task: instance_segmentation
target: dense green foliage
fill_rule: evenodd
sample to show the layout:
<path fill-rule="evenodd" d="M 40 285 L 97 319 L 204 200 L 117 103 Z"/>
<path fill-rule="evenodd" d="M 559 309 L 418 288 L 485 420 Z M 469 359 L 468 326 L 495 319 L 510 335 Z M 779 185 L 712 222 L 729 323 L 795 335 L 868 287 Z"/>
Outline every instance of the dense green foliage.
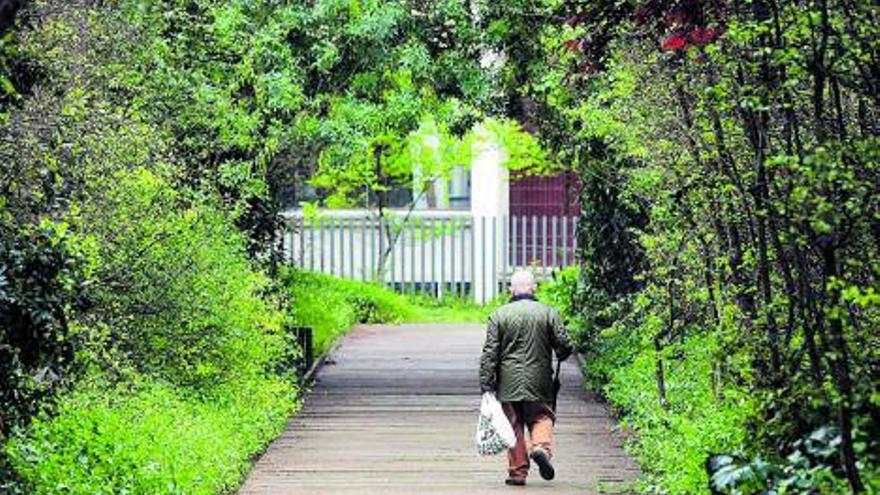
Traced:
<path fill-rule="evenodd" d="M 282 329 L 285 323 L 314 326 L 321 351 L 356 321 L 480 319 L 485 311 L 459 301 L 429 309 L 378 287 L 294 272 L 277 273 L 277 209 L 301 201 L 306 181 L 328 205 L 366 205 L 382 214 L 391 190 L 405 186 L 430 197 L 432 180 L 464 162 L 487 135 L 504 145 L 510 168 L 548 171 L 563 163 L 581 176 L 580 271 L 564 271 L 540 296 L 560 307 L 588 356 L 588 374 L 636 433 L 633 444 L 646 472 L 643 489 L 659 493 L 698 493 L 713 488 L 730 494 L 877 491 L 880 446 L 880 301 L 878 285 L 880 234 L 878 7 L 871 2 L 796 0 L 784 2 L 515 0 L 511 1 L 323 0 L 308 3 L 261 0 L 32 0 L 0 42 L 0 442 L 0 488 L 30 492 L 93 493 L 102 479 L 108 492 L 215 493 L 232 489 L 249 456 L 259 451 L 294 405 L 295 390 L 284 370 L 292 351 Z M 193 449 L 209 429 L 217 434 L 214 453 Z M 168 449 L 158 453 L 149 438 L 167 438 Z M 174 437 L 172 424 L 190 425 Z"/>
<path fill-rule="evenodd" d="M 184 84 L 214 63 L 193 67 L 197 51 L 215 46 L 213 38 L 194 41 L 174 54 L 157 48 L 174 35 L 153 21 L 163 13 L 136 2 L 111 7 L 89 2 L 36 1 L 27 6 L 13 51 L 4 37 L 4 67 L 17 91 L 5 94 L 0 121 L 0 161 L 2 165 L 0 208 L 0 444 L 0 491 L 12 493 L 220 493 L 234 489 L 250 460 L 279 430 L 296 403 L 296 387 L 285 365 L 293 352 L 284 331 L 283 298 L 266 274 L 271 265 L 263 235 L 273 232 L 274 216 L 266 223 L 260 205 L 270 201 L 264 176 L 250 171 L 267 140 L 261 135 L 253 141 L 230 138 L 222 105 L 189 106 L 182 95 L 192 96 L 193 86 Z M 226 146 L 249 150 L 243 172 L 235 170 L 230 160 L 212 158 Z M 146 62 L 165 68 L 146 70 Z"/>
<path fill-rule="evenodd" d="M 294 403 L 295 389 L 289 379 L 273 371 L 286 359 L 288 343 L 282 331 L 283 314 L 264 295 L 269 280 L 251 269 L 241 236 L 210 201 L 200 200 L 186 207 L 179 192 L 145 169 L 117 173 L 114 187 L 92 213 L 88 202 L 73 218 L 69 229 L 79 234 L 78 244 L 85 246 L 88 279 L 97 285 L 89 290 L 90 306 L 71 322 L 66 336 L 76 351 L 72 377 L 67 379 L 73 390 L 60 398 L 55 407 L 46 408 L 27 429 L 13 435 L 5 449 L 12 468 L 20 480 L 19 488 L 28 493 L 56 493 L 63 488 L 67 493 L 178 493 L 181 486 L 189 493 L 218 493 L 235 486 L 252 456 L 278 432 Z M 102 211 L 114 211 L 114 216 L 107 218 Z"/>
<path fill-rule="evenodd" d="M 878 177 L 877 6 L 867 2 L 682 2 L 595 2 L 569 5 L 567 23 L 549 23 L 533 47 L 556 64 L 533 74 L 522 91 L 537 100 L 544 142 L 579 171 L 583 180 L 580 237 L 582 271 L 572 302 L 581 319 L 591 376 L 635 428 L 649 490 L 689 494 L 709 490 L 708 462 L 714 488 L 724 493 L 787 493 L 877 490 L 880 366 L 878 319 Z"/>
<path fill-rule="evenodd" d="M 747 433 L 745 422 L 755 405 L 746 392 L 731 384 L 722 385 L 715 382 L 713 364 L 719 349 L 711 335 L 703 334 L 692 337 L 673 349 L 666 350 L 662 357 L 672 362 L 665 371 L 666 402 L 658 401 L 656 389 L 657 354 L 652 342 L 644 342 L 642 335 L 651 335 L 663 322 L 655 318 L 636 319 L 633 314 L 603 330 L 597 335 L 585 335 L 586 325 L 593 324 L 593 320 L 584 319 L 577 305 L 577 293 L 584 290 L 577 268 L 564 270 L 555 280 L 540 287 L 538 298 L 560 309 L 570 329 L 585 347 L 585 371 L 589 386 L 606 397 L 621 417 L 624 427 L 635 433 L 630 439 L 629 446 L 645 471 L 654 476 L 642 488 L 681 493 L 699 493 L 704 491 L 707 483 L 704 465 L 707 453 L 727 452 L 743 446 Z M 643 313 L 651 309 L 646 297 L 633 302 Z"/>

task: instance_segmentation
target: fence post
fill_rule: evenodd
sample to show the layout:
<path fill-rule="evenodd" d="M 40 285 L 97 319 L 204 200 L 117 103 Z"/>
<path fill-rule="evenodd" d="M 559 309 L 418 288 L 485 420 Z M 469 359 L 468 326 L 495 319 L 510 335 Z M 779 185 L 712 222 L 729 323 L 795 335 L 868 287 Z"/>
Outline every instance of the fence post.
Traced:
<path fill-rule="evenodd" d="M 429 237 L 430 235 L 430 256 L 431 294 L 435 296 L 439 293 L 439 284 L 437 283 L 436 270 L 436 241 L 437 237 L 436 226 L 436 218 L 432 217 L 430 220 Z M 436 286 L 437 290 L 434 290 Z"/>
<path fill-rule="evenodd" d="M 420 218 L 419 225 L 419 236 L 421 237 L 419 240 L 419 254 L 422 254 L 421 270 L 419 273 L 419 279 L 422 284 L 421 291 L 422 295 L 425 295 L 427 290 L 425 287 L 425 257 L 425 220 Z"/>
<path fill-rule="evenodd" d="M 517 216 L 511 216 L 511 237 L 510 241 L 511 251 L 511 267 L 514 269 L 519 266 L 517 252 L 518 254 L 518 233 Z"/>
<path fill-rule="evenodd" d="M 458 292 L 456 285 L 456 264 L 455 260 L 456 244 L 456 233 L 457 221 L 454 217 L 450 222 L 450 291 L 454 297 Z"/>
<path fill-rule="evenodd" d="M 416 241 L 415 224 L 411 222 L 408 225 L 410 244 L 410 268 L 409 279 L 410 293 L 415 294 L 417 290 L 416 287 Z"/>
<path fill-rule="evenodd" d="M 542 231 L 541 240 L 542 244 L 541 251 L 541 268 L 542 274 L 546 275 L 547 271 L 548 258 L 547 253 L 547 216 L 542 214 Z"/>
<path fill-rule="evenodd" d="M 491 223 L 492 225 L 491 231 L 492 239 L 491 284 L 489 293 L 490 299 L 494 299 L 497 294 L 497 275 L 498 271 L 497 258 L 497 250 L 498 246 L 497 239 L 497 223 L 498 217 L 493 215 Z"/>
<path fill-rule="evenodd" d="M 315 220 L 310 218 L 309 223 L 309 270 L 315 271 Z"/>
<path fill-rule="evenodd" d="M 480 244 L 479 248 L 481 253 L 480 280 L 481 298 L 479 303 L 484 304 L 486 301 L 486 248 L 486 217 L 482 215 L 480 223 Z"/>
<path fill-rule="evenodd" d="M 445 280 L 446 276 L 445 272 L 446 262 L 446 243 L 447 239 L 446 232 L 446 219 L 441 217 L 440 222 L 441 241 L 440 248 L 440 278 L 438 288 L 438 298 L 443 298 L 445 293 Z"/>
<path fill-rule="evenodd" d="M 470 253 L 470 261 L 471 277 L 469 295 L 475 299 L 477 295 L 476 292 L 476 225 L 477 221 L 475 216 L 471 216 L 470 232 L 471 246 Z"/>
<path fill-rule="evenodd" d="M 347 224 L 346 229 L 348 233 L 349 267 L 349 272 L 348 278 L 355 279 L 355 269 L 354 242 L 354 237 L 355 217 L 348 217 L 346 222 Z"/>
<path fill-rule="evenodd" d="M 558 245 L 557 239 L 558 233 L 558 217 L 553 215 L 552 220 L 552 264 L 554 268 L 558 266 L 558 251 L 557 253 Z"/>
<path fill-rule="evenodd" d="M 361 248 L 361 280 L 366 282 L 367 278 L 367 274 L 366 255 L 367 249 L 366 232 L 366 228 L 367 216 L 360 218 L 360 241 L 358 244 Z"/>
<path fill-rule="evenodd" d="M 509 254 L 508 250 L 509 246 L 508 232 L 509 234 L 508 215 L 502 215 L 502 259 L 500 279 L 501 284 L 501 292 L 503 292 L 508 271 L 509 261 Z"/>
<path fill-rule="evenodd" d="M 393 221 L 390 221 L 388 227 L 389 241 L 389 279 L 391 290 L 396 291 L 396 271 L 397 257 L 396 252 L 398 244 L 395 240 L 395 225 Z"/>
<path fill-rule="evenodd" d="M 563 267 L 567 266 L 568 254 L 568 241 L 567 216 L 563 216 L 562 219 L 562 263 Z"/>

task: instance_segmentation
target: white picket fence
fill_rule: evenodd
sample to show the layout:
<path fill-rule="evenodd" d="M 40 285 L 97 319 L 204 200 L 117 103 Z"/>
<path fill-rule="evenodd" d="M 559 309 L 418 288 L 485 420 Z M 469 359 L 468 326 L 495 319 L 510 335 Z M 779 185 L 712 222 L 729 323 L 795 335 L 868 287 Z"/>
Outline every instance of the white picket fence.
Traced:
<path fill-rule="evenodd" d="M 375 213 L 363 210 L 326 210 L 315 216 L 304 216 L 300 210 L 286 214 L 283 236 L 283 247 L 286 261 L 303 269 L 359 280 L 381 281 L 387 286 L 402 292 L 419 292 L 440 297 L 451 294 L 473 297 L 479 303 L 489 301 L 505 290 L 510 275 L 518 268 L 530 268 L 540 276 L 549 276 L 552 270 L 575 264 L 576 242 L 576 217 L 519 216 L 475 217 L 466 211 L 391 212 L 381 221 Z"/>

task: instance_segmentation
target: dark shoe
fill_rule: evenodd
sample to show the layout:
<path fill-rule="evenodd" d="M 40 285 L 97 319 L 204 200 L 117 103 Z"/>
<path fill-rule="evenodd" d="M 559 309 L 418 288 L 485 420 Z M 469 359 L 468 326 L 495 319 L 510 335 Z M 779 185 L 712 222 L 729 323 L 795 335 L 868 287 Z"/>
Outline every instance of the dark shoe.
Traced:
<path fill-rule="evenodd" d="M 555 476 L 555 471 L 550 461 L 549 455 L 542 448 L 536 448 L 530 453 L 530 457 L 538 466 L 541 477 L 545 480 L 552 480 Z"/>
<path fill-rule="evenodd" d="M 527 481 L 523 478 L 514 478 L 510 477 L 505 480 L 505 484 L 511 486 L 525 486 Z"/>

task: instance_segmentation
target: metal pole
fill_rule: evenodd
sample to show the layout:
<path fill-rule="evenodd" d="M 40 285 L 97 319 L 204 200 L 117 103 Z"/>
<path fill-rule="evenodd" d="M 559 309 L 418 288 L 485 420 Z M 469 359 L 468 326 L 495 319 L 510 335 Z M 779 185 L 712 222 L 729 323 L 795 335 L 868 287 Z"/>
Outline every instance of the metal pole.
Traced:
<path fill-rule="evenodd" d="M 395 236 L 394 229 L 394 222 L 389 222 L 388 234 L 390 234 L 389 245 L 389 262 L 390 266 L 389 270 L 390 274 L 390 282 L 392 290 L 396 290 L 396 268 L 397 258 L 396 254 L 397 244 L 394 240 Z"/>
<path fill-rule="evenodd" d="M 406 274 L 407 273 L 406 266 L 407 256 L 406 235 L 406 231 L 408 227 L 408 220 L 401 225 L 398 240 L 398 244 L 400 247 L 400 277 L 401 285 L 400 290 L 403 294 L 407 291 Z"/>
<path fill-rule="evenodd" d="M 338 225 L 339 245 L 339 278 L 345 278 L 345 258 L 346 254 L 345 245 L 345 218 L 340 218 L 337 224 Z"/>
<path fill-rule="evenodd" d="M 480 245 L 481 257 L 480 277 L 481 281 L 481 302 L 485 304 L 486 298 L 486 284 L 487 280 L 486 273 L 486 218 L 484 215 L 481 219 Z"/>
<path fill-rule="evenodd" d="M 315 251 L 316 251 L 314 239 L 314 222 L 310 220 L 309 222 L 309 269 L 314 272 L 315 264 Z"/>
<path fill-rule="evenodd" d="M 471 254 L 470 259 L 471 265 L 471 282 L 469 294 L 474 298 L 476 298 L 475 284 L 476 280 L 476 217 L 472 217 L 470 226 L 471 248 Z"/>
<path fill-rule="evenodd" d="M 410 222 L 408 228 L 410 235 L 410 245 L 411 243 L 410 252 L 410 292 L 415 295 L 416 291 L 416 239 L 415 224 Z"/>
<path fill-rule="evenodd" d="M 376 240 L 374 224 L 372 218 L 368 218 L 369 226 L 368 226 L 370 241 L 370 258 L 369 273 L 370 271 L 369 279 L 373 281 L 376 273 Z"/>
<path fill-rule="evenodd" d="M 438 297 L 443 297 L 445 292 L 445 288 L 446 244 L 447 239 L 446 232 L 446 219 L 442 218 L 441 217 L 440 222 L 441 241 L 440 246 L 440 275 L 438 289 Z"/>
<path fill-rule="evenodd" d="M 460 254 L 461 278 L 459 284 L 459 292 L 461 297 L 464 297 L 466 293 L 465 288 L 465 283 L 467 279 L 466 271 L 467 255 L 465 243 L 466 241 L 467 217 L 461 222 L 460 235 Z"/>
<path fill-rule="evenodd" d="M 437 282 L 436 269 L 436 241 L 437 237 L 436 226 L 436 218 L 431 218 L 430 221 L 430 232 L 429 232 L 431 241 L 430 248 L 430 271 L 431 277 L 430 281 L 432 294 L 436 296 L 439 291 L 434 289 L 440 287 Z"/>
<path fill-rule="evenodd" d="M 422 256 L 422 270 L 419 278 L 422 282 L 422 294 L 425 294 L 427 292 L 427 288 L 425 285 L 426 280 L 425 279 L 425 221 L 423 218 L 419 223 L 419 233 L 422 237 L 419 241 L 419 251 Z"/>
<path fill-rule="evenodd" d="M 492 269 L 491 274 L 491 278 L 492 284 L 489 292 L 490 298 L 494 299 L 497 294 L 497 274 L 498 270 L 497 261 L 497 223 L 498 217 L 493 215 L 491 224 L 492 224 L 491 232 L 492 238 L 492 260 L 491 265 Z"/>
<path fill-rule="evenodd" d="M 347 222 L 348 226 L 347 228 L 348 232 L 349 244 L 349 278 L 355 279 L 354 252 L 354 230 L 355 226 L 354 217 L 349 217 Z"/>
<path fill-rule="evenodd" d="M 377 253 L 377 257 L 376 272 L 378 276 L 379 280 L 378 280 L 381 285 L 385 286 L 385 281 L 383 261 L 384 247 L 384 227 L 381 217 L 378 222 L 378 237 L 379 250 Z"/>
<path fill-rule="evenodd" d="M 565 267 L 567 266 L 568 252 L 567 216 L 563 216 L 562 219 L 562 266 Z"/>
<path fill-rule="evenodd" d="M 366 282 L 367 278 L 367 274 L 366 255 L 367 250 L 366 233 L 366 226 L 367 218 L 362 216 L 360 223 L 360 242 L 358 243 L 361 248 L 361 280 Z"/>
<path fill-rule="evenodd" d="M 450 291 L 453 295 L 457 294 L 455 270 L 456 265 L 455 260 L 455 252 L 456 248 L 455 237 L 457 223 L 455 218 L 451 218 L 450 221 Z"/>
<path fill-rule="evenodd" d="M 328 230 L 330 245 L 329 272 L 331 275 L 335 275 L 335 218 L 330 218 L 328 225 Z"/>
<path fill-rule="evenodd" d="M 304 218 L 300 217 L 299 220 L 298 230 L 291 232 L 291 245 L 292 265 L 304 269 L 304 241 L 303 237 L 304 231 Z M 295 254 L 296 259 L 293 259 Z M 295 224 L 298 222 L 292 222 Z"/>
<path fill-rule="evenodd" d="M 531 219 L 532 249 L 532 262 L 536 264 L 539 260 L 537 251 L 538 247 L 537 224 L 538 226 L 537 216 L 533 215 Z"/>
<path fill-rule="evenodd" d="M 572 263 L 573 265 L 577 263 L 578 236 L 578 226 L 577 217 L 572 217 Z"/>
<path fill-rule="evenodd" d="M 557 250 L 558 238 L 557 240 L 558 232 L 558 216 L 553 216 L 551 221 L 552 231 L 552 263 L 553 267 L 558 267 L 558 254 Z"/>
<path fill-rule="evenodd" d="M 542 215 L 542 236 L 541 243 L 542 241 L 541 258 L 541 266 L 542 272 L 546 274 L 547 270 L 547 219 L 546 215 Z"/>
<path fill-rule="evenodd" d="M 513 268 L 518 267 L 518 259 L 517 252 L 518 254 L 517 243 L 518 239 L 517 218 L 516 216 L 511 216 L 511 237 L 510 241 L 511 249 L 511 264 Z"/>
<path fill-rule="evenodd" d="M 527 215 L 523 215 L 521 218 L 521 236 L 522 258 L 522 262 L 521 264 L 522 268 L 526 268 L 529 264 L 528 255 L 528 248 L 527 244 L 528 238 Z"/>
<path fill-rule="evenodd" d="M 509 254 L 508 249 L 509 245 L 508 232 L 509 228 L 508 223 L 508 218 L 506 215 L 502 215 L 502 269 L 500 279 L 502 287 L 505 285 L 508 271 L 509 262 Z"/>
<path fill-rule="evenodd" d="M 325 220 L 320 218 L 320 232 L 319 230 L 320 238 L 320 272 L 325 274 L 324 246 L 325 248 Z"/>
<path fill-rule="evenodd" d="M 304 239 L 305 231 L 305 217 L 300 217 L 300 228 L 298 234 L 299 256 L 299 265 L 300 269 L 305 269 L 305 243 Z"/>

